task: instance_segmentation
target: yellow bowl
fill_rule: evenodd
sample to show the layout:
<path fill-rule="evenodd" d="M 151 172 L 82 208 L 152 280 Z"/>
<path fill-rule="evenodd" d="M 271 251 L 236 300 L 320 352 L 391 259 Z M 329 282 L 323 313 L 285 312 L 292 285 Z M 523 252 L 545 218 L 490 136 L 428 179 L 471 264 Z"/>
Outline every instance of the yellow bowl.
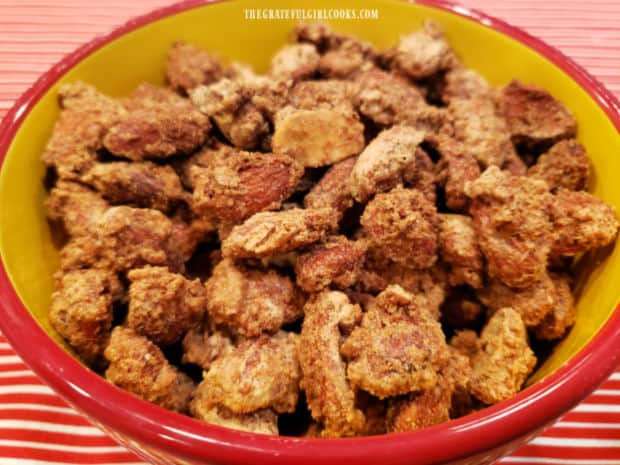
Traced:
<path fill-rule="evenodd" d="M 84 46 L 44 75 L 7 115 L 0 133 L 0 155 L 3 159 L 0 175 L 0 249 L 3 265 L 0 275 L 0 295 L 3 302 L 0 326 L 23 358 L 52 386 L 91 417 L 130 440 L 139 440 L 143 447 L 204 464 L 212 460 L 228 463 L 237 461 L 223 453 L 227 442 L 238 442 L 229 449 L 249 451 L 248 440 L 264 448 L 245 459 L 254 461 L 268 453 L 277 453 L 276 464 L 313 450 L 313 458 L 354 458 L 361 463 L 370 463 L 378 457 L 365 448 L 384 440 L 384 445 L 375 446 L 392 456 L 386 449 L 400 444 L 404 453 L 426 432 L 406 433 L 407 441 L 388 442 L 388 438 L 355 439 L 359 447 L 345 451 L 312 441 L 296 439 L 264 438 L 202 424 L 146 404 L 108 385 L 74 360 L 49 339 L 63 344 L 46 319 L 52 288 L 52 276 L 58 265 L 58 253 L 52 244 L 44 210 L 43 167 L 39 159 L 58 113 L 56 90 L 62 83 L 83 80 L 111 95 L 122 97 L 143 81 L 162 84 L 165 55 L 174 40 L 186 40 L 228 58 L 250 63 L 259 71 L 265 71 L 271 55 L 286 41 L 297 19 L 245 20 L 245 9 L 264 8 L 263 2 L 248 0 L 204 4 L 194 1 L 170 7 L 133 21 L 109 35 Z M 524 33 L 490 17 L 444 4 L 412 4 L 397 0 L 367 0 L 355 2 L 341 0 L 318 0 L 304 3 L 304 8 L 339 9 L 377 9 L 379 19 L 330 21 L 336 29 L 359 36 L 382 48 L 394 43 L 400 35 L 420 27 L 424 18 L 431 18 L 443 25 L 450 42 L 465 64 L 477 70 L 495 86 L 504 85 L 514 78 L 544 87 L 569 108 L 578 120 L 578 140 L 586 147 L 593 164 L 593 194 L 620 209 L 620 185 L 615 178 L 620 171 L 620 147 L 618 103 L 597 82 L 563 55 Z M 618 312 L 612 317 L 620 298 L 620 248 L 616 247 L 583 261 L 578 293 L 576 325 L 529 381 L 531 387 L 514 400 L 472 416 L 427 430 L 443 433 L 439 440 L 457 441 L 463 449 L 419 456 L 421 463 L 496 450 L 488 456 L 493 458 L 515 446 L 515 438 L 523 438 L 575 404 L 611 371 L 618 356 L 617 344 L 608 340 L 620 334 Z M 498 435 L 489 434 L 482 445 L 465 439 L 464 431 L 484 432 L 480 426 L 509 412 L 516 418 L 544 393 L 548 394 L 569 381 L 579 384 L 552 403 L 537 406 L 548 410 L 530 417 L 532 423 Z M 104 414 L 112 399 L 125 402 L 131 411 L 123 421 Z M 152 417 L 137 424 L 148 424 L 148 434 L 139 434 L 126 418 L 135 418 L 138 413 Z M 293 0 L 271 0 L 268 8 L 289 10 L 299 8 Z M 167 432 L 173 439 L 164 438 L 163 429 L 153 430 L 155 422 L 169 426 L 174 423 L 182 433 Z M 41 359 L 41 354 L 50 357 L 55 366 Z M 585 381 L 578 382 L 580 369 Z M 203 437 L 192 441 L 191 434 Z M 424 451 L 422 442 L 416 450 Z"/>

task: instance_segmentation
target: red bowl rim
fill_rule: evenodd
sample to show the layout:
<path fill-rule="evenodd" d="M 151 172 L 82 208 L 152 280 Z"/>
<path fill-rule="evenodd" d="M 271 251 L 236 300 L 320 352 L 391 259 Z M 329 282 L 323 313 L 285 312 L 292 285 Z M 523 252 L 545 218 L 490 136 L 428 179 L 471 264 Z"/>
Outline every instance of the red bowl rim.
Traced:
<path fill-rule="evenodd" d="M 422 430 L 381 436 L 346 439 L 308 439 L 267 436 L 238 431 L 207 424 L 163 409 L 135 397 L 111 385 L 70 356 L 46 334 L 24 306 L 13 287 L 2 262 L 0 262 L 1 330 L 19 355 L 38 375 L 68 402 L 100 424 L 141 444 L 185 459 L 232 464 L 282 464 L 286 463 L 315 464 L 318 460 L 336 464 L 343 460 L 354 460 L 357 465 L 375 464 L 379 458 L 385 464 L 410 462 L 414 457 L 417 463 L 434 463 L 471 456 L 510 442 L 546 425 L 574 406 L 604 381 L 618 364 L 620 357 L 620 303 L 596 336 L 569 362 L 544 379 L 507 401 L 466 417 Z M 50 87 L 68 70 L 95 50 L 126 33 L 161 18 L 214 2 L 214 0 L 186 0 L 131 20 L 108 34 L 94 39 L 67 56 L 37 80 L 35 84 L 19 98 L 0 124 L 0 169 L 13 138 L 27 114 Z M 586 71 L 557 50 L 523 31 L 489 15 L 441 0 L 416 0 L 417 3 L 453 13 L 507 35 L 541 54 L 570 76 L 595 100 L 620 132 L 620 105 L 617 99 Z"/>

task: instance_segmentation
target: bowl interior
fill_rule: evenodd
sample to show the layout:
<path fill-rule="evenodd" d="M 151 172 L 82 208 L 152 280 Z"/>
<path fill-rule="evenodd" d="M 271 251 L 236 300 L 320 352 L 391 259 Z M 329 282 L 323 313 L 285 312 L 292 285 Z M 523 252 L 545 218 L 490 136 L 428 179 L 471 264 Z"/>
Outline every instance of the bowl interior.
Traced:
<path fill-rule="evenodd" d="M 39 159 L 58 113 L 56 90 L 60 83 L 83 80 L 114 96 L 126 95 L 143 80 L 162 85 L 165 57 L 170 44 L 176 40 L 190 41 L 208 50 L 220 53 L 225 59 L 238 60 L 252 64 L 258 72 L 265 70 L 274 51 L 286 41 L 296 20 L 244 20 L 244 8 L 261 8 L 259 0 L 229 1 L 198 7 L 161 19 L 132 31 L 110 42 L 67 71 L 44 95 L 25 118 L 9 148 L 0 173 L 0 252 L 11 281 L 24 304 L 41 326 L 58 342 L 63 343 L 50 326 L 46 316 L 53 286 L 52 276 L 58 265 L 58 253 L 52 243 L 43 205 L 45 192 L 42 181 L 44 169 Z M 463 17 L 429 7 L 396 0 L 364 0 L 354 4 L 355 8 L 378 9 L 379 19 L 365 20 L 337 20 L 331 22 L 336 29 L 357 35 L 381 47 L 391 46 L 403 34 L 420 27 L 424 18 L 431 18 L 442 24 L 450 42 L 466 65 L 477 70 L 496 86 L 505 84 L 513 78 L 545 87 L 575 114 L 579 124 L 578 139 L 587 149 L 593 164 L 592 192 L 620 210 L 620 184 L 614 179 L 620 170 L 620 138 L 616 129 L 593 99 L 570 77 L 544 57 L 518 41 Z M 577 288 L 578 298 L 577 324 L 530 380 L 535 383 L 566 362 L 586 344 L 610 316 L 619 300 L 620 288 L 615 283 L 620 275 L 620 248 L 616 247 L 584 258 L 579 265 L 582 270 Z M 351 8 L 354 3 L 344 0 L 318 0 L 304 3 L 304 7 L 321 8 Z M 269 8 L 299 8 L 294 0 L 271 0 Z"/>

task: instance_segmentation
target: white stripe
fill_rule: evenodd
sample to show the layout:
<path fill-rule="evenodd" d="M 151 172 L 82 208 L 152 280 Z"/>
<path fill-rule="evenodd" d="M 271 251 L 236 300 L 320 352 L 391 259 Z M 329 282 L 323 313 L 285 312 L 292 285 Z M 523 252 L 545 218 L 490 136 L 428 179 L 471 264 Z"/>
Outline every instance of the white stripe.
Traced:
<path fill-rule="evenodd" d="M 17 459 L 13 458 L 2 458 L 2 465 L 66 465 L 65 462 L 54 462 L 46 460 L 42 460 L 26 459 L 21 458 Z M 114 465 L 146 465 L 145 462 L 115 462 Z M 74 463 L 74 465 L 81 465 L 78 463 Z"/>
<path fill-rule="evenodd" d="M 93 426 L 84 426 L 66 425 L 41 421 L 21 420 L 0 420 L 0 429 L 7 429 L 11 430 L 18 429 L 43 431 L 47 432 L 71 434 L 81 436 L 96 436 L 101 437 L 106 435 L 100 430 Z"/>
<path fill-rule="evenodd" d="M 0 378 L 7 378 L 16 377 L 31 376 L 35 378 L 36 378 L 36 375 L 30 370 L 12 370 L 14 371 L 9 371 L 1 372 L 0 370 Z"/>
<path fill-rule="evenodd" d="M 16 356 L 0 356 L 0 365 L 6 365 L 10 364 L 23 363 L 22 359 L 20 357 Z"/>
<path fill-rule="evenodd" d="M 612 374 L 609 379 L 610 380 L 620 381 L 620 372 L 616 372 Z"/>
<path fill-rule="evenodd" d="M 530 442 L 530 444 L 543 446 L 560 447 L 570 447 L 583 448 L 588 447 L 601 448 L 612 447 L 620 447 L 620 440 L 610 439 L 595 439 L 573 438 L 538 437 Z"/>
<path fill-rule="evenodd" d="M 23 448 L 78 453 L 90 454 L 97 453 L 127 453 L 127 449 L 120 446 L 80 446 L 64 445 L 30 441 L 0 439 L 0 447 L 19 447 Z"/>
<path fill-rule="evenodd" d="M 529 463 L 545 465 L 620 465 L 620 460 L 598 459 L 563 459 L 557 458 L 535 457 L 515 456 L 511 456 L 500 460 L 500 463 Z"/>
<path fill-rule="evenodd" d="M 604 404 L 592 404 L 584 403 L 577 406 L 573 411 L 574 412 L 605 413 L 620 413 L 620 405 Z"/>
<path fill-rule="evenodd" d="M 12 349 L 12 348 L 9 343 L 4 342 L 0 342 L 0 350 Z"/>
<path fill-rule="evenodd" d="M 14 385 L 10 386 L 0 386 L 0 395 L 5 394 L 41 394 L 56 395 L 49 387 L 42 385 Z"/>
<path fill-rule="evenodd" d="M 587 428 L 598 429 L 620 429 L 620 423 L 614 423 L 596 422 L 598 423 L 590 422 L 581 422 L 563 421 L 555 423 L 554 427 L 563 428 L 572 428 L 583 429 Z"/>
<path fill-rule="evenodd" d="M 27 410 L 42 411 L 54 413 L 70 414 L 79 417 L 83 417 L 77 413 L 74 409 L 67 407 L 63 407 L 46 405 L 42 404 L 20 403 L 4 403 L 0 402 L 0 410 Z"/>
<path fill-rule="evenodd" d="M 599 389 L 594 392 L 593 395 L 597 395 L 616 396 L 620 396 L 620 389 Z"/>

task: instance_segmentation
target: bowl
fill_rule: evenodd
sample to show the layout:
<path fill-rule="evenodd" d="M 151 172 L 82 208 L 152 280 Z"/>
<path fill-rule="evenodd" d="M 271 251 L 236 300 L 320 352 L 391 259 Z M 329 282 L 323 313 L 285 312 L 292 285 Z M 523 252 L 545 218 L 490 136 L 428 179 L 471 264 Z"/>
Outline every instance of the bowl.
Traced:
<path fill-rule="evenodd" d="M 175 40 L 187 40 L 229 58 L 251 63 L 259 72 L 266 69 L 269 56 L 285 42 L 295 20 L 244 20 L 244 8 L 263 8 L 259 0 L 212 2 L 190 0 L 140 17 L 81 47 L 43 75 L 16 103 L 0 126 L 0 256 L 0 328 L 25 362 L 63 398 L 122 443 L 153 463 L 203 464 L 369 464 L 489 464 L 525 443 L 596 388 L 611 372 L 620 358 L 620 288 L 620 246 L 582 259 L 583 276 L 578 285 L 577 324 L 530 379 L 527 388 L 513 399 L 451 422 L 418 431 L 365 438 L 323 440 L 264 436 L 209 425 L 159 408 L 112 386 L 73 357 L 46 319 L 52 288 L 52 275 L 58 265 L 58 254 L 52 243 L 44 210 L 44 168 L 38 159 L 58 113 L 56 90 L 61 83 L 84 79 L 110 95 L 126 95 L 141 81 L 163 84 L 163 66 L 168 46 Z M 588 149 L 594 169 L 592 192 L 620 210 L 620 185 L 615 178 L 620 169 L 620 104 L 598 82 L 565 56 L 524 32 L 481 13 L 447 3 L 424 0 L 414 4 L 398 0 L 363 0 L 354 7 L 378 9 L 380 17 L 375 20 L 333 20 L 334 28 L 354 34 L 383 47 L 395 42 L 400 35 L 420 27 L 424 18 L 432 18 L 444 26 L 448 38 L 466 65 L 480 71 L 493 85 L 503 85 L 513 78 L 543 86 L 574 112 L 579 124 L 578 140 Z M 314 0 L 303 5 L 314 8 L 351 8 L 352 2 L 343 0 Z M 269 8 L 298 8 L 293 0 L 272 0 Z"/>

